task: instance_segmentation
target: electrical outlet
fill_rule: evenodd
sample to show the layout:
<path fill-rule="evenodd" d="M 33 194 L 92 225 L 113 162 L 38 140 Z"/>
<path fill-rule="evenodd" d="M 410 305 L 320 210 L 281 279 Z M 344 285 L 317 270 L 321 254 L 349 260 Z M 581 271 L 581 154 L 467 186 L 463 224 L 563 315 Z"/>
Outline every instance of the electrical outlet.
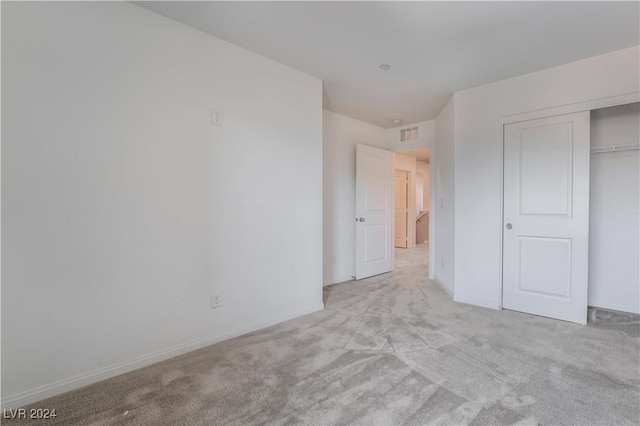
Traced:
<path fill-rule="evenodd" d="M 441 258 L 441 267 L 444 268 L 444 258 Z"/>
<path fill-rule="evenodd" d="M 222 306 L 222 292 L 212 292 L 210 296 L 210 306 L 213 310 L 213 308 L 218 308 Z"/>
<path fill-rule="evenodd" d="M 215 126 L 222 126 L 223 122 L 223 113 L 212 108 L 211 113 L 211 124 Z"/>

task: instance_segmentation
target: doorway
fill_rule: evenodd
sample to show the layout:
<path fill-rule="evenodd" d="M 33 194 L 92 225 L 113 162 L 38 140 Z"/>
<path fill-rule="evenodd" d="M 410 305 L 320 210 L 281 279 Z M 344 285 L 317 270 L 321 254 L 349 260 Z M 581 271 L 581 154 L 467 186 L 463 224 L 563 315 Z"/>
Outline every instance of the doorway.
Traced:
<path fill-rule="evenodd" d="M 429 214 L 431 192 L 428 185 L 431 180 L 430 157 L 428 148 L 419 148 L 411 151 L 395 152 L 360 144 L 356 148 L 356 258 L 355 279 L 361 279 L 391 271 L 397 258 L 396 254 L 398 250 L 409 250 L 420 247 L 411 257 L 422 257 L 421 262 L 431 265 L 433 261 L 433 255 L 429 250 L 429 236 L 434 223 L 433 216 Z M 428 268 L 429 278 L 432 278 L 432 269 Z"/>
<path fill-rule="evenodd" d="M 640 247 L 640 219 L 639 200 L 640 164 L 638 160 L 640 145 L 640 106 L 634 103 L 506 124 L 504 130 L 503 269 L 502 304 L 504 308 L 583 324 L 587 322 L 588 307 L 607 309 L 640 314 L 639 271 L 637 265 Z"/>
<path fill-rule="evenodd" d="M 394 246 L 397 248 L 407 248 L 408 237 L 409 199 L 409 172 L 407 171 L 395 169 L 394 174 Z"/>
<path fill-rule="evenodd" d="M 591 111 L 590 164 L 589 262 L 588 299 L 588 307 L 640 314 L 640 271 L 638 264 L 640 251 L 640 103 L 630 103 Z"/>
<path fill-rule="evenodd" d="M 412 264 L 421 263 L 429 263 L 430 259 L 429 248 L 430 211 L 429 210 L 431 194 L 430 187 L 431 176 L 430 163 L 430 148 L 416 148 L 406 151 L 395 151 L 394 156 L 394 165 L 395 169 L 394 178 L 394 257 L 396 264 L 403 265 L 408 262 Z"/>

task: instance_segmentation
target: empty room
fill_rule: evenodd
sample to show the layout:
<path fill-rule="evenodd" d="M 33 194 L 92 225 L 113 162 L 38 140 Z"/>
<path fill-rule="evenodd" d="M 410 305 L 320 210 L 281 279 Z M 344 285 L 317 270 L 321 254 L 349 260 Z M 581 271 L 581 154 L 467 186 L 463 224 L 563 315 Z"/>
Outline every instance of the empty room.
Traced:
<path fill-rule="evenodd" d="M 1 1 L 1 293 L 0 422 L 17 425 L 640 425 L 640 2 L 220 1 Z"/>

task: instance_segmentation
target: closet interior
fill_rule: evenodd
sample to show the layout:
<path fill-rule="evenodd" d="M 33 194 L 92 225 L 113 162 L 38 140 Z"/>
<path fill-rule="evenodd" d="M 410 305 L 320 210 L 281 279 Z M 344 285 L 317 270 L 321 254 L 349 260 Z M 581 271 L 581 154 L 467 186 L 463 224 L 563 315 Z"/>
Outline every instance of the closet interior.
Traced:
<path fill-rule="evenodd" d="M 590 166 L 589 287 L 588 302 L 590 306 L 640 314 L 640 143 L 640 103 L 634 103 L 591 111 Z"/>

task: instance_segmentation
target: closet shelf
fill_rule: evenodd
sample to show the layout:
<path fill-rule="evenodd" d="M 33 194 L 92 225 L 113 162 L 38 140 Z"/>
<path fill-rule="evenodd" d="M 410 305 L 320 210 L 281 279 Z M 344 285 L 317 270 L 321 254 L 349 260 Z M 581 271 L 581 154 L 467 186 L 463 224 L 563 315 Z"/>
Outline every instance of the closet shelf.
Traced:
<path fill-rule="evenodd" d="M 625 144 L 623 145 L 617 145 L 601 147 L 592 148 L 589 152 L 593 154 L 598 153 L 614 152 L 621 151 L 640 150 L 640 144 Z"/>

